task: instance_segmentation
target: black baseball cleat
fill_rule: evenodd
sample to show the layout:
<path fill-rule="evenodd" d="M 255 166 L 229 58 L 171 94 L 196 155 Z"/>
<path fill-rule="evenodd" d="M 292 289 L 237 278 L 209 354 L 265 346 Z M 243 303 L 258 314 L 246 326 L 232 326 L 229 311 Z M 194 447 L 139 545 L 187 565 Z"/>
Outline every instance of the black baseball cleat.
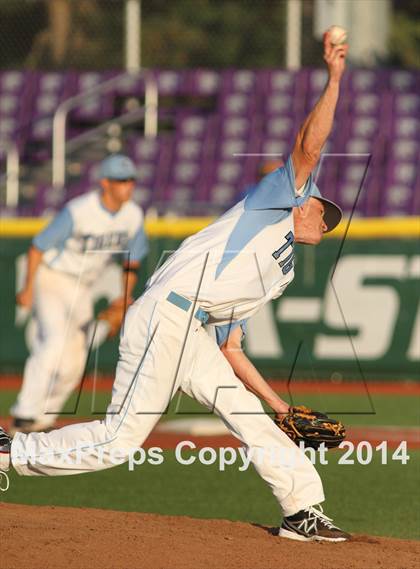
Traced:
<path fill-rule="evenodd" d="M 6 473 L 10 468 L 11 443 L 12 439 L 1 426 L 0 429 L 0 491 L 7 491 L 9 487 L 9 479 Z"/>
<path fill-rule="evenodd" d="M 321 506 L 311 506 L 291 516 L 285 517 L 279 531 L 279 536 L 299 541 L 318 541 L 341 542 L 351 539 L 351 535 L 343 531 L 339 528 L 333 525 L 332 520 L 324 514 Z"/>
<path fill-rule="evenodd" d="M 12 439 L 4 429 L 0 426 L 0 454 L 10 454 L 11 447 L 11 443 Z"/>

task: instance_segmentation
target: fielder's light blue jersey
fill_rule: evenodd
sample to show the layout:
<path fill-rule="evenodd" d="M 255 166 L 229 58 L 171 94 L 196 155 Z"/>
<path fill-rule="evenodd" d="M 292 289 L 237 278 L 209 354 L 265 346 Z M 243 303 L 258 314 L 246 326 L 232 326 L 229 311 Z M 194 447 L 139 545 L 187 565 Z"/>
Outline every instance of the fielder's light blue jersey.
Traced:
<path fill-rule="evenodd" d="M 316 187 L 311 175 L 302 192 L 298 194 L 295 189 L 295 180 L 292 160 L 290 156 L 285 166 L 268 175 L 240 202 L 209 226 L 184 241 L 177 251 L 173 252 L 160 269 L 156 271 L 149 281 L 146 293 L 157 299 L 164 298 L 172 291 L 198 303 L 210 315 L 209 323 L 223 324 L 248 318 L 268 301 L 281 295 L 294 276 L 294 233 L 292 208 L 303 204 Z"/>
<path fill-rule="evenodd" d="M 141 208 L 131 201 L 125 202 L 118 212 L 111 212 L 102 205 L 99 192 L 92 192 L 67 202 L 65 207 L 44 230 L 34 238 L 33 243 L 40 250 L 44 251 L 43 262 L 51 268 L 81 278 L 83 282 L 89 283 L 96 280 L 106 265 L 114 258 L 122 260 L 139 261 L 147 254 L 148 245 L 143 227 L 144 217 Z"/>

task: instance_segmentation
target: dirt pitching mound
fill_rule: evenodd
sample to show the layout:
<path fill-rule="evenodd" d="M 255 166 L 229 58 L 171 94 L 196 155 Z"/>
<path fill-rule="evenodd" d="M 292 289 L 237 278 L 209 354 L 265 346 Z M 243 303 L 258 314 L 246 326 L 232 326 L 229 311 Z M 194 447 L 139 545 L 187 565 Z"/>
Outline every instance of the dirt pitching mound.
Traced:
<path fill-rule="evenodd" d="M 206 520 L 149 514 L 119 512 L 106 510 L 0 504 L 1 568 L 6 569 L 218 569 L 269 569 L 274 568 L 295 569 L 418 569 L 420 542 L 356 535 L 353 541 L 335 544 L 319 543 L 299 543 L 273 536 L 276 528 L 222 520 Z"/>

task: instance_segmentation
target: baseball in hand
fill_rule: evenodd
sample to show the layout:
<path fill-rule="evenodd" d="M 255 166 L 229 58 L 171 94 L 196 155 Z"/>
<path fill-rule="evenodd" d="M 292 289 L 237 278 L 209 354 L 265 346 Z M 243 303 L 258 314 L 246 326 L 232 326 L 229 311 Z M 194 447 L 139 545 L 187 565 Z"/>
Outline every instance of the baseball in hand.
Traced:
<path fill-rule="evenodd" d="M 330 40 L 333 45 L 340 45 L 345 43 L 347 39 L 347 33 L 346 29 L 342 27 L 337 25 L 333 25 L 327 30 L 329 34 Z"/>

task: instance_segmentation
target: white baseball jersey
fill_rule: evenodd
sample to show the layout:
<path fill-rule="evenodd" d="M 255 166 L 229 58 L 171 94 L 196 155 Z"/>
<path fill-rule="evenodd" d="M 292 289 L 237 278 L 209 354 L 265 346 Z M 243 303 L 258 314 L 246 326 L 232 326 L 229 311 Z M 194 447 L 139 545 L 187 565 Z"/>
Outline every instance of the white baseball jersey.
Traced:
<path fill-rule="evenodd" d="M 120 260 L 140 261 L 146 254 L 148 249 L 147 241 L 143 228 L 144 217 L 141 208 L 131 201 L 125 202 L 118 212 L 112 212 L 106 209 L 100 198 L 100 194 L 95 191 L 69 201 L 44 231 L 34 237 L 33 244 L 44 252 L 43 262 L 52 269 L 80 278 L 85 283 L 90 283 L 96 280 L 106 265 L 120 253 Z M 123 260 L 122 254 L 126 255 Z"/>
<path fill-rule="evenodd" d="M 267 176 L 240 202 L 209 226 L 185 240 L 179 248 L 151 278 L 146 293 L 158 299 L 172 291 L 191 300 L 197 299 L 197 304 L 209 313 L 209 323 L 225 324 L 250 317 L 266 302 L 281 295 L 294 276 L 294 232 L 292 208 L 301 205 L 316 188 L 311 175 L 301 194 L 295 190 L 295 180 L 292 160 L 290 156 L 285 165 Z"/>
<path fill-rule="evenodd" d="M 73 474 L 109 468 L 115 465 L 115 456 L 128 462 L 132 452 L 142 446 L 179 387 L 222 418 L 225 424 L 247 449 L 257 471 L 269 484 L 286 517 L 324 500 L 321 480 L 311 462 L 285 433 L 279 429 L 265 412 L 258 398 L 245 388 L 215 342 L 203 328 L 201 319 L 191 319 L 193 313 L 190 303 L 186 310 L 176 303 L 164 301 L 170 291 L 198 301 L 216 323 L 216 329 L 233 318 L 237 321 L 255 312 L 262 303 L 281 293 L 293 277 L 293 228 L 292 207 L 303 202 L 310 193 L 312 180 L 307 183 L 303 197 L 296 197 L 292 164 L 290 160 L 285 167 L 266 177 L 251 194 L 209 227 L 187 240 L 151 278 L 148 290 L 128 310 L 120 346 L 120 354 L 111 400 L 105 419 L 69 426 L 46 433 L 15 434 L 11 448 L 11 461 L 18 473 L 25 475 L 48 475 Z M 273 456 L 286 457 L 286 463 L 273 464 Z"/>

